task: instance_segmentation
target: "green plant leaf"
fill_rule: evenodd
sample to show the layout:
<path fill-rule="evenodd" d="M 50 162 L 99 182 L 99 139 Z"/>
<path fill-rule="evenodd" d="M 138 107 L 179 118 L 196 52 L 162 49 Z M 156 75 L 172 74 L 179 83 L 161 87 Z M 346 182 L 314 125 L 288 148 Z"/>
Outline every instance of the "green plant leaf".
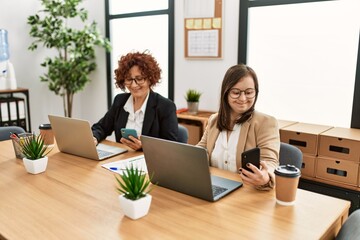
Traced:
<path fill-rule="evenodd" d="M 85 22 L 88 17 L 88 12 L 79 6 L 84 0 L 41 0 L 43 9 L 27 18 L 27 23 L 31 26 L 29 34 L 34 40 L 27 49 L 33 51 L 37 49 L 38 43 L 48 48 L 59 53 L 52 58 L 48 58 L 40 65 L 47 68 L 47 72 L 40 76 L 40 81 L 47 82 L 50 91 L 52 91 L 63 98 L 64 110 L 65 115 L 71 117 L 71 112 L 73 100 L 73 95 L 84 89 L 85 85 L 90 82 L 89 74 L 96 69 L 95 56 L 95 47 L 103 47 L 107 52 L 111 50 L 110 41 L 106 38 L 102 37 L 95 21 L 89 24 Z M 73 27 L 68 23 L 76 21 L 78 17 L 83 26 L 75 26 Z"/>
<path fill-rule="evenodd" d="M 150 186 L 151 180 L 153 176 L 153 175 L 149 178 L 147 178 L 146 174 L 141 169 L 135 168 L 132 164 L 131 166 L 126 168 L 120 176 L 119 178 L 115 176 L 116 180 L 118 184 L 117 191 L 122 194 L 127 198 L 132 200 L 136 200 L 142 197 L 143 197 L 153 189 Z"/>
<path fill-rule="evenodd" d="M 45 157 L 52 149 L 53 148 L 48 148 L 48 146 L 44 145 L 44 140 L 43 136 L 39 134 L 39 135 L 32 134 L 32 135 L 24 137 L 20 137 L 20 143 L 21 151 L 26 158 L 32 160 L 34 160 Z"/>
<path fill-rule="evenodd" d="M 198 91 L 193 89 L 189 89 L 186 93 L 185 97 L 186 101 L 191 102 L 199 102 L 200 96 L 201 98 L 202 93 L 198 92 Z"/>

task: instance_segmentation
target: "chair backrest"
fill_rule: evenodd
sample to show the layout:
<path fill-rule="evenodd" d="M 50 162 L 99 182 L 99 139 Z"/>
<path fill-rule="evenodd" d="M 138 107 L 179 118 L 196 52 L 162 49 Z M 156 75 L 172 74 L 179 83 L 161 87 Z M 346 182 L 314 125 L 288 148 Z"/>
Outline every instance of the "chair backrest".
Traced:
<path fill-rule="evenodd" d="M 179 124 L 178 125 L 178 142 L 185 143 L 189 142 L 188 141 L 188 129 L 185 127 Z"/>
<path fill-rule="evenodd" d="M 21 133 L 25 133 L 25 130 L 22 128 L 18 126 L 1 126 L 0 129 L 0 141 L 8 140 L 10 139 L 10 135 L 11 133 L 15 133 L 19 134 Z"/>
<path fill-rule="evenodd" d="M 360 238 L 360 209 L 358 209 L 351 213 L 349 217 L 346 220 L 340 229 L 340 230 L 337 236 L 336 235 L 336 240 L 359 240 Z"/>
<path fill-rule="evenodd" d="M 301 171 L 303 159 L 303 155 L 300 149 L 290 144 L 281 142 L 280 149 L 280 154 L 279 159 L 280 165 L 284 165 L 288 164 L 293 165 L 300 169 Z"/>

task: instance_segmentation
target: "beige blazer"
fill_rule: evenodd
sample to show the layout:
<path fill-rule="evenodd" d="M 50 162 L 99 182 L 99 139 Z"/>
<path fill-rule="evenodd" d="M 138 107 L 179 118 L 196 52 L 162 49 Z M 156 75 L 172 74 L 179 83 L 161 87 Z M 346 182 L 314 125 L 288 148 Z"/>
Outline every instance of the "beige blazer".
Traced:
<path fill-rule="evenodd" d="M 255 111 L 247 121 L 242 124 L 237 146 L 236 159 L 236 163 L 238 170 L 241 166 L 241 152 L 257 147 L 260 147 L 260 159 L 266 162 L 269 169 L 269 174 L 273 183 L 274 181 L 274 170 L 279 164 L 279 160 L 280 140 L 278 124 L 277 120 L 274 117 Z M 216 113 L 210 116 L 206 129 L 200 141 L 197 145 L 206 148 L 209 154 L 209 158 L 210 158 L 220 131 L 216 126 L 217 122 L 218 114 Z"/>

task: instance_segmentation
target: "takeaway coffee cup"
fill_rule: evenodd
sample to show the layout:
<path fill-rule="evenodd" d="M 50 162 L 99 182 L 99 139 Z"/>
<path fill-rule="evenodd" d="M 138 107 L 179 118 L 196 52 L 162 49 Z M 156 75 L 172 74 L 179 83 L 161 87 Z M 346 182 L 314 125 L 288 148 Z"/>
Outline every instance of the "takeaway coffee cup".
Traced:
<path fill-rule="evenodd" d="M 278 204 L 285 205 L 293 205 L 295 202 L 297 189 L 299 181 L 301 174 L 300 170 L 296 167 L 292 165 L 281 165 L 275 169 L 275 176 L 276 188 L 275 186 L 276 194 L 276 200 Z"/>
<path fill-rule="evenodd" d="M 53 132 L 51 126 L 51 124 L 42 124 L 39 126 L 40 134 L 43 136 L 44 140 L 44 144 L 47 145 L 53 145 L 54 143 L 54 137 Z"/>

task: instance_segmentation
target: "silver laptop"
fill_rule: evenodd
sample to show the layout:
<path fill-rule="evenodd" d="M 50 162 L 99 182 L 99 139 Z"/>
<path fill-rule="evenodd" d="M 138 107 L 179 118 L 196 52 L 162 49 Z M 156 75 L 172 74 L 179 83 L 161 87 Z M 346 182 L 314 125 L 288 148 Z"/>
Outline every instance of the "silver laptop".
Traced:
<path fill-rule="evenodd" d="M 211 175 L 210 173 L 207 150 L 203 148 L 187 144 L 160 139 L 142 135 L 141 138 L 144 155 L 149 175 L 153 174 L 152 183 L 156 183 L 160 186 L 167 188 L 189 195 L 209 201 L 215 201 L 223 197 L 238 188 L 242 186 L 243 183 L 220 177 Z"/>
<path fill-rule="evenodd" d="M 113 146 L 109 146 L 101 143 L 96 146 L 94 143 L 93 136 L 89 121 L 59 116 L 48 115 L 56 141 L 58 147 L 60 151 L 66 153 L 86 158 L 97 160 L 103 160 L 110 157 L 123 153 L 128 150 L 123 148 Z"/>

